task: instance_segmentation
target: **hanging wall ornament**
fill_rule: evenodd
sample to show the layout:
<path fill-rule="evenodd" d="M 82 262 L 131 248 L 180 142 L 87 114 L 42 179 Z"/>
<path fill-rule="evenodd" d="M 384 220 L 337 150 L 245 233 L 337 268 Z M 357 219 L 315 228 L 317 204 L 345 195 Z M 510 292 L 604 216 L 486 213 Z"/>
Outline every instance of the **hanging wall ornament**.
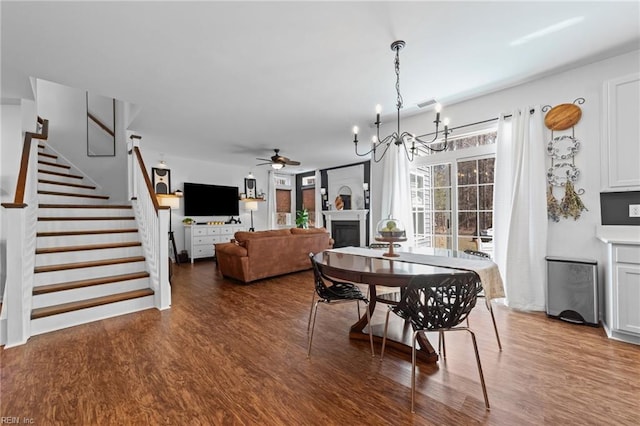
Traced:
<path fill-rule="evenodd" d="M 559 222 L 562 212 L 561 207 L 558 201 L 555 197 L 553 193 L 553 185 L 549 185 L 547 193 L 547 200 L 548 218 L 555 222 Z"/>
<path fill-rule="evenodd" d="M 582 211 L 586 211 L 587 210 L 578 194 L 576 192 L 571 181 L 567 181 L 565 185 L 565 195 L 561 203 L 562 214 L 564 218 L 573 217 L 576 221 L 580 216 Z"/>
<path fill-rule="evenodd" d="M 549 184 L 547 195 L 548 218 L 558 223 L 560 217 L 578 219 L 582 211 L 587 210 L 579 196 L 585 193 L 583 189 L 576 191 L 574 185 L 580 175 L 580 171 L 575 165 L 575 158 L 580 148 L 580 142 L 575 136 L 575 126 L 580 120 L 582 112 L 579 106 L 585 102 L 584 98 L 578 98 L 571 104 L 561 104 L 552 108 L 549 104 L 541 109 L 544 113 L 548 111 L 545 117 L 545 126 L 551 130 L 551 139 L 547 145 L 547 153 L 551 159 L 551 166 L 547 172 L 547 180 Z M 565 187 L 565 194 L 560 204 L 553 194 L 553 186 Z M 567 130 L 571 128 L 571 135 L 565 134 L 558 136 L 554 136 L 554 132 Z"/>

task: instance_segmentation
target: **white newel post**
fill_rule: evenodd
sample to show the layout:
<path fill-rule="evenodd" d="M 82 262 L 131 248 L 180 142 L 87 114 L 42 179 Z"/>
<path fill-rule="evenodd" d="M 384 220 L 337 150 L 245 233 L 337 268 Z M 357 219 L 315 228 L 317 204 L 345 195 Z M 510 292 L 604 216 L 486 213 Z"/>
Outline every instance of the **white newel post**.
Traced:
<path fill-rule="evenodd" d="M 169 228 L 169 222 L 170 208 L 161 208 L 158 212 L 158 237 L 157 239 L 159 248 L 158 271 L 159 284 L 155 294 L 155 303 L 157 308 L 161 310 L 170 308 L 171 302 L 171 290 L 169 278 L 169 238 L 168 234 Z"/>
<path fill-rule="evenodd" d="M 12 225 L 7 227 L 7 265 L 12 265 L 7 270 L 4 306 L 6 310 L 6 337 L 5 348 L 25 344 L 30 335 L 30 298 L 25 297 L 26 289 L 32 289 L 32 284 L 25 280 L 33 280 L 33 274 L 25 273 L 25 262 L 29 262 L 23 255 L 25 248 L 26 219 L 27 208 L 5 208 L 7 222 Z"/>

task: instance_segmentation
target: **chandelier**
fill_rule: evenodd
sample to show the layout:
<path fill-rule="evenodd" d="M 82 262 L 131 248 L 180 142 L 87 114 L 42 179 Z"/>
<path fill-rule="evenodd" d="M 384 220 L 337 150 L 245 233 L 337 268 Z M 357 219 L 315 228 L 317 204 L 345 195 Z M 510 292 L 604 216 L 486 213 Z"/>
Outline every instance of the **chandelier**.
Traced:
<path fill-rule="evenodd" d="M 443 137 L 444 135 L 444 143 L 441 147 L 437 148 L 431 146 L 439 137 L 440 114 L 441 108 L 439 104 L 436 104 L 435 132 L 432 140 L 426 141 L 411 133 L 407 132 L 401 132 L 400 127 L 400 111 L 403 106 L 403 99 L 400 93 L 400 71 L 399 52 L 405 46 L 405 42 L 401 40 L 396 40 L 391 45 L 391 50 L 395 52 L 395 63 L 397 102 L 396 106 L 397 110 L 397 130 L 391 134 L 382 139 L 380 137 L 380 121 L 381 105 L 376 105 L 376 134 L 372 138 L 372 148 L 368 151 L 364 153 L 358 153 L 358 127 L 354 126 L 353 130 L 354 136 L 355 151 L 357 156 L 366 156 L 373 153 L 373 158 L 375 162 L 381 161 L 392 143 L 399 147 L 401 144 L 409 161 L 413 161 L 414 157 L 419 149 L 426 149 L 437 152 L 443 151 L 447 149 L 447 138 L 451 131 L 447 128 L 449 123 L 446 117 L 443 122 L 444 126 Z"/>

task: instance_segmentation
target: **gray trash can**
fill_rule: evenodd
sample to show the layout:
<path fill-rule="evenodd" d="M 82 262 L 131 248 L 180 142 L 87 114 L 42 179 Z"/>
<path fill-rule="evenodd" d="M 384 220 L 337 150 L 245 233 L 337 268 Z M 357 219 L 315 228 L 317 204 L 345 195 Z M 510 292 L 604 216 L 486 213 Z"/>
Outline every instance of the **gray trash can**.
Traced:
<path fill-rule="evenodd" d="M 547 308 L 546 312 L 548 316 L 574 323 L 595 326 L 599 326 L 598 307 L 597 262 L 593 260 L 559 258 L 555 257 L 546 257 L 547 265 Z"/>

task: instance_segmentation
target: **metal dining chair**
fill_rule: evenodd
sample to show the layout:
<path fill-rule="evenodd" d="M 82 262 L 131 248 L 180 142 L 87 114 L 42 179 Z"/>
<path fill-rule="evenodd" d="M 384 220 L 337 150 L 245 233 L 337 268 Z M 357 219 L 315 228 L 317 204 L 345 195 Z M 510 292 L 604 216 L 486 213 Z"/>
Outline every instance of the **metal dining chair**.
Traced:
<path fill-rule="evenodd" d="M 498 345 L 500 351 L 502 351 L 502 347 L 496 322 L 494 314 L 492 307 L 491 300 L 485 297 L 484 293 L 480 293 L 478 297 L 484 297 L 486 306 L 490 313 Z M 490 255 L 484 252 L 475 250 L 468 249 L 463 251 L 471 255 L 483 258 L 490 259 Z M 467 326 L 469 325 L 467 320 Z"/>
<path fill-rule="evenodd" d="M 373 342 L 370 313 L 368 306 L 369 302 L 362 292 L 355 284 L 336 280 L 328 277 L 321 272 L 312 252 L 309 256 L 311 262 L 314 275 L 315 292 L 314 299 L 316 294 L 318 298 L 312 305 L 312 309 L 309 320 L 310 324 L 310 330 L 308 346 L 308 359 L 310 356 L 318 305 L 322 303 L 329 305 L 339 304 L 349 302 L 364 303 L 367 316 L 371 351 L 372 356 L 375 356 Z M 331 283 L 330 287 L 325 284 L 325 280 Z"/>
<path fill-rule="evenodd" d="M 406 289 L 400 302 L 397 306 L 390 306 L 386 316 L 381 354 L 381 362 L 384 355 L 390 312 L 394 312 L 398 316 L 410 322 L 414 330 L 412 340 L 411 408 L 411 413 L 415 412 L 415 397 L 416 343 L 418 335 L 432 332 L 467 331 L 471 334 L 486 410 L 490 409 L 488 397 L 475 336 L 474 332 L 470 328 L 459 325 L 465 320 L 476 303 L 477 295 L 482 289 L 481 283 L 476 273 L 470 272 L 463 274 L 456 274 L 446 278 L 423 275 L 419 275 L 412 279 L 409 285 Z"/>

